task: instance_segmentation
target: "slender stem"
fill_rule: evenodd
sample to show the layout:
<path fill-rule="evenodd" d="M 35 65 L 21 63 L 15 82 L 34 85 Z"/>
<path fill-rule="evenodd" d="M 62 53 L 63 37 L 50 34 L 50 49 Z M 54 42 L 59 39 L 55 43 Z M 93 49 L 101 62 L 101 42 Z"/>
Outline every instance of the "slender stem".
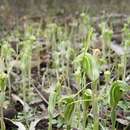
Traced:
<path fill-rule="evenodd" d="M 23 81 L 22 86 L 23 100 L 25 103 L 26 101 L 26 93 L 27 91 L 26 86 L 27 88 L 26 81 L 26 74 L 25 70 L 23 70 L 22 75 L 22 79 Z M 27 114 L 25 110 L 24 109 L 23 115 L 24 113 L 24 117 L 26 124 L 28 124 L 27 121 Z"/>
<path fill-rule="evenodd" d="M 40 61 L 41 63 L 40 55 L 40 51 L 38 51 L 39 56 L 38 59 L 38 63 L 37 67 L 38 71 L 38 75 L 40 78 Z"/>
<path fill-rule="evenodd" d="M 52 114 L 50 112 L 49 117 L 49 123 L 48 130 L 52 130 Z"/>
<path fill-rule="evenodd" d="M 30 89 L 31 83 L 31 62 L 30 60 L 28 71 L 28 76 L 29 82 L 28 83 Z"/>
<path fill-rule="evenodd" d="M 93 91 L 93 100 L 92 105 L 93 111 L 94 125 L 93 130 L 99 130 L 99 124 L 98 111 L 98 106 L 97 102 L 98 104 L 97 99 L 97 81 L 93 81 L 92 85 Z"/>
<path fill-rule="evenodd" d="M 23 79 L 22 86 L 23 98 L 24 101 L 26 101 L 26 75 L 24 70 L 23 69 L 22 76 L 22 81 Z"/>
<path fill-rule="evenodd" d="M 106 48 L 104 39 L 102 45 L 103 53 L 103 57 L 105 60 L 106 56 Z"/>
<path fill-rule="evenodd" d="M 9 93 L 9 100 L 11 100 L 11 84 L 10 75 L 8 71 L 8 81 Z"/>
<path fill-rule="evenodd" d="M 78 122 L 77 120 L 78 124 L 77 122 L 77 128 L 79 128 L 80 124 L 80 104 L 79 106 L 80 102 L 79 101 L 79 104 L 77 106 L 77 114 Z M 78 99 L 80 99 L 80 96 L 78 94 Z"/>
<path fill-rule="evenodd" d="M 126 68 L 127 60 L 126 55 L 125 53 L 123 57 L 124 67 L 123 78 L 122 77 L 123 81 L 125 80 L 126 72 Z"/>
<path fill-rule="evenodd" d="M 84 106 L 83 117 L 83 130 L 85 130 L 86 126 L 86 122 L 88 117 L 88 114 L 86 108 Z"/>
<path fill-rule="evenodd" d="M 111 51 L 109 46 L 108 51 L 109 57 L 108 56 L 109 59 L 108 60 L 109 64 L 108 62 L 109 68 L 109 72 L 111 68 L 110 66 L 111 62 Z"/>
<path fill-rule="evenodd" d="M 4 121 L 3 108 L 3 101 L 1 101 L 0 106 L 0 122 L 1 130 L 6 130 Z M 1 91 L 1 95 L 3 95 L 4 97 L 4 95 Z"/>
<path fill-rule="evenodd" d="M 86 124 L 86 111 L 85 107 L 84 102 L 82 102 L 83 112 L 83 120 L 82 118 L 83 122 L 83 130 L 85 130 Z M 81 89 L 85 87 L 83 86 L 86 86 L 86 80 L 85 73 L 83 73 L 83 80 L 82 84 Z"/>
<path fill-rule="evenodd" d="M 71 130 L 71 125 L 69 124 L 67 124 L 67 130 Z"/>
<path fill-rule="evenodd" d="M 6 57 L 5 62 L 7 69 L 8 79 L 7 77 L 8 82 L 9 94 L 9 100 L 11 100 L 11 83 L 10 78 L 9 65 L 7 58 Z"/>
<path fill-rule="evenodd" d="M 116 113 L 115 108 L 112 108 L 111 114 L 112 126 L 112 130 L 115 130 L 116 118 Z"/>
<path fill-rule="evenodd" d="M 70 80 L 69 77 L 70 79 L 69 72 L 70 72 L 69 67 L 69 58 L 67 61 L 67 77 L 68 87 L 70 87 Z"/>

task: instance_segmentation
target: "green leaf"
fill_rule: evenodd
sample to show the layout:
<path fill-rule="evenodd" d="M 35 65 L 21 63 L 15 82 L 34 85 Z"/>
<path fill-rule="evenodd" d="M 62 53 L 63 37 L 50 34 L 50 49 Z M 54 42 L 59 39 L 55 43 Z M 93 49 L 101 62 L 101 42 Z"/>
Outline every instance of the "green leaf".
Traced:
<path fill-rule="evenodd" d="M 53 113 L 56 103 L 57 99 L 57 95 L 56 92 L 54 92 L 50 94 L 49 99 L 49 103 L 48 110 L 50 114 L 54 114 Z"/>
<path fill-rule="evenodd" d="M 56 85 L 56 87 L 54 91 L 54 92 L 51 93 L 49 97 L 49 103 L 48 110 L 50 114 L 53 114 L 53 112 L 55 108 L 55 106 L 59 99 L 61 92 L 61 87 L 62 87 L 59 81 L 58 81 Z"/>
<path fill-rule="evenodd" d="M 112 108 L 115 108 L 120 100 L 122 96 L 123 92 L 128 90 L 128 86 L 125 82 L 118 80 L 114 82 L 113 82 L 112 86 L 110 90 L 110 104 Z"/>
<path fill-rule="evenodd" d="M 1 92 L 0 95 L 0 103 L 3 103 L 5 100 L 5 94 Z"/>
<path fill-rule="evenodd" d="M 4 73 L 0 73 L 0 91 L 5 91 L 6 89 L 6 83 L 7 75 Z"/>
<path fill-rule="evenodd" d="M 85 53 L 82 53 L 82 54 L 78 56 L 82 70 L 83 70 L 83 72 L 87 73 L 88 77 L 93 81 L 97 80 L 99 76 L 99 72 L 98 63 L 97 65 L 95 57 L 88 53 L 83 54 Z"/>
<path fill-rule="evenodd" d="M 108 26 L 105 22 L 102 22 L 100 25 L 103 38 L 103 39 L 107 46 L 110 46 L 112 36 L 113 32 Z"/>
<path fill-rule="evenodd" d="M 88 28 L 88 33 L 86 37 L 83 42 L 85 50 L 87 51 L 89 47 L 93 34 L 93 28 L 91 27 Z"/>
<path fill-rule="evenodd" d="M 74 100 L 73 96 L 68 96 L 66 97 L 65 97 L 61 100 L 65 103 L 65 107 L 64 116 L 65 120 L 67 123 L 67 125 L 69 121 L 70 122 L 71 117 L 74 110 L 74 105 L 75 107 Z"/>
<path fill-rule="evenodd" d="M 12 56 L 14 52 L 13 48 L 11 48 L 11 47 L 7 41 L 4 41 L 2 46 L 1 47 L 1 57 L 5 59 L 8 59 L 12 57 L 10 56 Z"/>
<path fill-rule="evenodd" d="M 92 98 L 92 93 L 91 89 L 88 89 L 84 91 L 83 94 L 83 99 L 84 101 L 85 99 L 84 104 L 86 108 L 86 110 L 89 106 L 91 102 Z"/>

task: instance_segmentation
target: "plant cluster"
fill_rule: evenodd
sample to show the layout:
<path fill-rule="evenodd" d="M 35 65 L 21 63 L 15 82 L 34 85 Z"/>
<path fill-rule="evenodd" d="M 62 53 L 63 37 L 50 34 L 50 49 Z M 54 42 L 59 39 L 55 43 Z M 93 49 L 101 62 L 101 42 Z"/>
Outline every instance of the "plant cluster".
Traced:
<path fill-rule="evenodd" d="M 130 64 L 129 60 L 130 37 L 129 20 L 124 26 L 122 30 L 123 39 L 121 45 L 120 45 L 124 52 L 119 55 L 112 51 L 113 42 L 112 41 L 112 37 L 114 34 L 113 28 L 108 26 L 107 22 L 103 21 L 99 26 L 101 31 L 99 35 L 95 30 L 91 23 L 91 19 L 87 14 L 82 13 L 79 19 L 73 19 L 70 24 L 61 25 L 56 23 L 48 22 L 48 23 L 45 29 L 40 29 L 41 25 L 33 23 L 27 25 L 22 32 L 21 28 L 17 28 L 1 40 L 0 49 L 0 112 L 1 130 L 5 130 L 6 128 L 4 121 L 3 109 L 5 109 L 4 102 L 11 100 L 11 94 L 15 92 L 23 99 L 23 101 L 29 104 L 32 100 L 36 100 L 40 95 L 47 105 L 46 109 L 48 121 L 48 130 L 53 130 L 55 126 L 60 129 L 70 130 L 74 128 L 78 130 L 118 130 L 120 125 L 124 125 L 122 130 L 128 130 L 129 128 L 130 116 L 126 114 L 130 109 L 130 98 L 129 94 L 130 88 L 128 80 L 130 76 L 127 72 L 130 68 L 127 66 Z M 32 120 L 30 118 L 34 117 L 40 112 L 37 108 L 33 109 L 30 105 L 29 110 L 25 109 L 14 119 L 15 121 L 19 117 L 24 124 L 29 128 L 29 125 Z M 120 122 L 117 114 L 121 111 L 127 116 Z M 43 90 L 49 93 L 48 98 L 44 97 Z M 99 40 L 100 44 L 97 46 L 95 40 Z M 127 125 L 122 123 L 124 120 L 129 123 Z M 35 88 L 36 92 L 33 92 Z"/>

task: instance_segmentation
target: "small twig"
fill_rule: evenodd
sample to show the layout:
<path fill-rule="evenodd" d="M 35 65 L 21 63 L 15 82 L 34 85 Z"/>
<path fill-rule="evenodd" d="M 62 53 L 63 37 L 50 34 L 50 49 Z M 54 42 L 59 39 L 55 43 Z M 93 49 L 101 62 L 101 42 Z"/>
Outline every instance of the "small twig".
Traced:
<path fill-rule="evenodd" d="M 47 107 L 48 105 L 48 101 L 47 100 L 37 88 L 37 86 L 36 88 L 34 84 L 32 85 L 35 90 L 40 97 L 44 102 Z"/>

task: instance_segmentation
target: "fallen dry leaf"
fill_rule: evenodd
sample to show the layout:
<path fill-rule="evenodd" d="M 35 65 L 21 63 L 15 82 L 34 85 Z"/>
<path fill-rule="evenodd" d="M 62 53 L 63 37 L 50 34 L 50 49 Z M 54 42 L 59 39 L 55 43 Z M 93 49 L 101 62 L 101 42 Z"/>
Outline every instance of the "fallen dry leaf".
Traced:
<path fill-rule="evenodd" d="M 25 126 L 20 122 L 13 122 L 14 124 L 18 126 L 18 130 L 26 130 Z"/>
<path fill-rule="evenodd" d="M 20 106 L 21 104 L 21 109 L 22 107 L 24 111 L 27 112 L 31 109 L 30 108 L 29 105 L 25 102 L 18 96 L 15 94 L 11 94 L 12 100 L 17 103 L 19 103 Z"/>
<path fill-rule="evenodd" d="M 113 42 L 112 41 L 111 48 L 117 55 L 123 55 L 124 54 L 124 50 L 123 47 L 119 46 L 121 45 L 116 44 Z"/>

